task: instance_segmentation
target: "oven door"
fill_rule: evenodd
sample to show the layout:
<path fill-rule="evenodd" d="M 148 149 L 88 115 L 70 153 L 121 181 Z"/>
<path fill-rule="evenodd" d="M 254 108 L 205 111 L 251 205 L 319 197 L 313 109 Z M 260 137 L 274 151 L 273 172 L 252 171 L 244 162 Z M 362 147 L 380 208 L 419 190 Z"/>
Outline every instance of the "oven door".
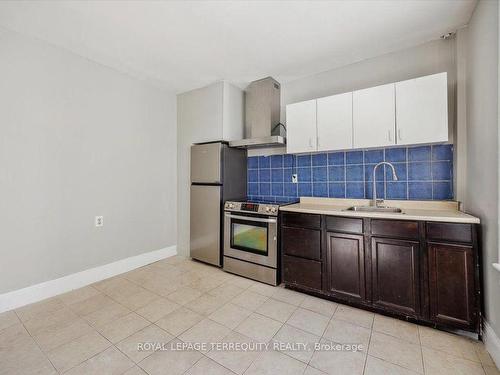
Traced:
<path fill-rule="evenodd" d="M 273 217 L 266 217 L 248 216 L 244 214 L 234 214 L 226 211 L 225 215 L 224 236 L 224 255 L 231 257 L 274 268 L 277 268 L 277 218 Z"/>

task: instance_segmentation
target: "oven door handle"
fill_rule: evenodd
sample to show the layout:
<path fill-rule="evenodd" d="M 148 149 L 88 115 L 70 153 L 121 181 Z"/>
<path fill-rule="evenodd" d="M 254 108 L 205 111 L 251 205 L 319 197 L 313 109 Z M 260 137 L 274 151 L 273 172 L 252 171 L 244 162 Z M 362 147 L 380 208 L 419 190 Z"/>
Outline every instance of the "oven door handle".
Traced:
<path fill-rule="evenodd" d="M 226 213 L 225 216 L 229 218 L 239 219 L 243 220 L 259 222 L 270 223 L 275 223 L 278 221 L 275 219 L 267 219 L 254 217 L 248 216 L 241 216 L 233 215 Z"/>

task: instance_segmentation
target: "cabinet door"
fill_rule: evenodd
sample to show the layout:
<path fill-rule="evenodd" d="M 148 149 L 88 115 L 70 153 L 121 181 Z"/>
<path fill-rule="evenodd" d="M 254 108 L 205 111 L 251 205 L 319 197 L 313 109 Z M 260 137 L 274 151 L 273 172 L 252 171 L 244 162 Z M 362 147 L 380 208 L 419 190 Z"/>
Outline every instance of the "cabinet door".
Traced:
<path fill-rule="evenodd" d="M 352 92 L 317 99 L 317 131 L 318 135 L 317 144 L 318 151 L 339 150 L 353 148 L 352 137 Z"/>
<path fill-rule="evenodd" d="M 185 144 L 208 142 L 215 140 L 221 140 L 223 137 L 223 121 L 224 115 L 223 106 L 224 82 L 218 82 L 205 87 L 177 95 L 177 119 L 181 134 L 185 140 Z"/>
<path fill-rule="evenodd" d="M 328 278 L 327 293 L 337 297 L 345 298 L 351 301 L 360 300 L 365 300 L 365 279 L 364 256 L 364 244 L 362 235 L 353 235 L 327 232 L 327 272 Z"/>
<path fill-rule="evenodd" d="M 357 91 L 353 92 L 353 144 L 354 148 L 376 147 L 394 145 L 395 143 L 395 93 L 394 84 L 389 84 Z"/>
<path fill-rule="evenodd" d="M 304 288 L 316 291 L 322 291 L 322 266 L 321 262 L 285 255 L 283 258 L 283 280 L 285 284 Z"/>
<path fill-rule="evenodd" d="M 316 100 L 308 100 L 310 101 L 301 102 L 287 105 L 286 110 L 287 142 L 287 153 L 296 153 L 316 151 L 317 147 L 316 111 Z"/>
<path fill-rule="evenodd" d="M 447 90 L 447 72 L 432 75 L 409 80 L 396 83 L 396 112 L 397 144 L 415 144 L 420 143 L 443 142 L 448 141 L 448 113 Z"/>
<path fill-rule="evenodd" d="M 447 244 L 429 243 L 428 247 L 429 277 L 429 285 L 430 319 L 438 323 L 459 328 L 474 328 L 477 316 L 474 291 L 475 287 L 473 256 L 473 248 L 469 246 Z"/>
<path fill-rule="evenodd" d="M 372 295 L 373 305 L 415 317 L 419 315 L 420 311 L 419 274 L 419 242 L 388 239 L 374 237 L 372 240 L 371 256 L 372 260 Z"/>

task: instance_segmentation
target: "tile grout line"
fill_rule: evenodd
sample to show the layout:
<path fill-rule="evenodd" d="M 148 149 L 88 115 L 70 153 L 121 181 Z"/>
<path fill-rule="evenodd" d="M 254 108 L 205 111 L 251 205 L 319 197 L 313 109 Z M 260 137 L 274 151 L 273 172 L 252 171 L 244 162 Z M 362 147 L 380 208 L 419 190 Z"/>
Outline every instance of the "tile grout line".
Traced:
<path fill-rule="evenodd" d="M 384 184 L 384 199 L 387 199 L 387 177 L 385 165 L 384 166 L 384 180 L 383 178 Z M 384 147 L 383 152 L 383 160 L 385 163 L 386 159 L 386 150 Z"/>
<path fill-rule="evenodd" d="M 48 356 L 40 347 L 29 331 L 25 328 L 28 333 L 33 339 L 33 340 L 37 345 L 42 353 L 46 356 L 49 361 L 53 366 L 57 372 L 61 374 L 67 372 L 76 367 L 93 358 L 107 350 L 111 347 L 116 347 L 113 343 L 105 337 L 93 326 L 82 317 L 81 318 L 77 313 L 78 319 L 84 320 L 95 333 L 96 333 L 109 343 L 111 344 L 103 350 L 71 367 L 62 372 L 57 370 Z M 90 333 L 90 331 L 69 341 L 55 347 L 48 351 L 52 351 L 79 339 L 80 338 Z M 70 307 L 63 302 L 66 308 L 71 309 Z M 100 293 L 104 294 L 111 299 L 108 295 L 100 291 Z M 123 304 L 122 306 L 126 308 Z M 81 301 L 85 301 L 85 299 Z M 114 301 L 117 303 L 119 302 Z M 24 323 L 23 324 L 24 327 Z"/>
<path fill-rule="evenodd" d="M 434 146 L 431 145 L 430 159 L 430 163 L 431 185 L 431 199 L 435 200 L 434 199 L 434 182 L 433 163 L 433 152 Z"/>
<path fill-rule="evenodd" d="M 373 332 L 373 327 L 375 319 L 375 317 L 374 317 L 370 331 L 370 335 L 367 346 L 366 350 L 366 354 L 365 361 L 363 368 L 363 374 L 365 374 L 366 370 L 367 363 L 368 359 L 369 348 L 371 343 Z"/>
<path fill-rule="evenodd" d="M 98 334 L 104 339 L 112 344 L 102 351 L 81 362 L 70 369 L 66 370 L 66 372 L 72 369 L 93 358 L 107 350 L 111 347 L 113 347 L 119 351 L 119 352 L 124 354 L 128 358 L 129 358 L 134 365 L 125 371 L 127 371 L 137 365 L 134 360 L 130 358 L 117 347 L 116 344 L 112 342 L 103 335 L 96 327 L 92 325 L 82 317 L 79 316 L 79 318 L 85 320 L 90 327 Z M 124 340 L 125 340 L 137 333 L 150 326 L 153 324 L 148 320 L 122 304 L 114 299 L 110 296 L 104 292 L 94 287 L 94 288 L 104 295 L 109 298 L 116 303 L 130 311 L 124 316 L 131 314 L 129 313 L 134 313 L 144 319 L 149 323 L 151 323 L 147 326 L 127 336 L 118 342 L 117 344 Z M 116 277 L 126 280 L 136 285 L 141 286 L 127 279 L 120 276 L 122 274 L 111 277 L 107 279 L 110 279 Z M 102 325 L 104 326 L 113 323 L 112 321 Z M 148 291 L 154 294 L 159 297 L 162 297 L 149 290 Z M 69 341 L 71 342 L 77 339 Z M 61 347 L 63 344 L 57 347 Z M 89 298 L 82 300 L 84 301 Z M 143 289 L 147 289 L 140 286 L 142 287 Z M 72 309 L 69 306 L 67 307 Z M 121 317 L 117 319 L 121 319 Z M 84 336 L 79 336 L 82 337 Z"/>
<path fill-rule="evenodd" d="M 277 301 L 288 304 L 295 307 L 295 308 L 288 318 L 283 322 L 279 322 L 281 323 L 281 327 L 280 328 L 273 336 L 269 341 L 269 342 L 273 341 L 273 340 L 279 332 L 287 323 L 296 311 L 300 308 L 300 304 L 298 305 L 293 305 L 283 301 L 278 300 L 274 300 Z M 291 358 L 302 363 L 305 363 L 289 355 L 288 354 L 278 350 L 278 352 Z M 303 373 L 306 371 L 308 365 L 307 363 Z M 293 326 L 291 326 L 297 329 L 299 329 Z M 269 297 L 271 299 L 272 297 L 273 296 Z M 273 293 L 273 295 L 275 294 L 277 293 Z M 304 332 L 306 331 L 300 330 Z"/>
<path fill-rule="evenodd" d="M 410 200 L 409 186 L 409 153 L 408 148 L 406 148 L 405 155 L 406 160 L 405 160 L 407 172 L 406 190 L 406 199 L 409 200 Z"/>
<path fill-rule="evenodd" d="M 446 157 L 442 157 L 437 160 L 432 160 L 432 153 L 436 149 L 437 145 L 427 145 L 429 146 L 401 147 L 398 149 L 404 149 L 406 157 L 404 161 L 397 161 L 393 163 L 404 165 L 406 169 L 405 190 L 405 197 L 398 199 L 413 200 L 410 196 L 409 190 L 411 183 L 416 182 L 430 184 L 430 196 L 427 198 L 419 198 L 425 200 L 435 200 L 437 199 L 433 184 L 437 182 L 447 183 L 447 200 L 453 199 L 453 193 L 451 184 L 453 180 L 452 174 L 450 179 L 436 180 L 431 175 L 429 179 L 417 180 L 412 180 L 408 178 L 408 168 L 414 163 L 428 163 L 430 167 L 437 162 L 445 162 L 452 163 L 451 159 Z M 349 166 L 361 166 L 366 170 L 367 163 L 364 161 L 352 164 L 347 164 L 345 157 L 349 152 L 341 151 L 335 152 L 325 152 L 302 154 L 298 155 L 290 154 L 278 155 L 284 157 L 289 155 L 295 161 L 297 156 L 303 156 L 310 157 L 312 162 L 312 157 L 319 155 L 325 155 L 322 157 L 326 158 L 326 163 L 321 163 L 321 165 L 314 165 L 311 163 L 309 166 L 305 165 L 297 166 L 298 170 L 304 169 L 314 173 L 314 168 L 326 168 L 326 177 L 324 181 L 314 181 L 314 176 L 308 181 L 303 182 L 302 184 L 309 185 L 312 190 L 310 196 L 322 196 L 335 197 L 334 194 L 330 194 L 330 185 L 332 182 L 328 173 L 329 167 L 335 166 L 328 161 L 328 155 L 332 154 L 336 154 L 344 156 L 343 164 L 345 169 Z M 410 161 L 408 155 L 410 150 L 419 147 L 427 148 L 430 157 L 425 161 Z M 363 175 L 363 179 L 359 181 L 347 181 L 346 170 L 345 171 L 343 181 L 338 182 L 344 185 L 344 191 L 343 198 L 347 197 L 347 185 L 353 182 L 355 183 L 364 182 L 363 188 L 365 198 L 366 197 L 368 180 Z M 301 195 L 295 190 L 291 195 L 287 194 L 283 191 L 282 195 L 264 195 L 277 200 L 283 199 L 288 200 L 295 199 Z M 384 180 L 382 181 L 384 185 L 384 199 L 388 199 L 388 189 L 389 185 L 386 173 L 386 169 L 384 166 Z M 321 192 L 321 194 L 314 194 L 314 187 L 319 183 L 323 184 L 326 183 L 325 187 L 327 191 Z M 383 152 L 385 160 L 387 159 L 386 152 L 393 148 L 387 147 L 373 149 Z M 371 150 L 351 151 L 354 152 L 360 152 L 364 155 Z M 449 148 L 453 153 L 453 147 L 450 145 L 442 145 Z"/>
<path fill-rule="evenodd" d="M 347 152 L 343 152 L 343 159 L 344 177 L 344 198 L 347 198 Z"/>
<path fill-rule="evenodd" d="M 186 306 L 189 302 L 183 305 L 179 304 L 180 308 L 184 308 L 198 315 L 202 316 L 201 320 L 190 327 L 181 332 L 176 335 L 172 334 L 156 324 L 160 320 L 169 315 L 170 313 L 151 324 L 166 332 L 173 337 L 169 342 L 174 341 L 172 340 L 177 339 L 183 342 L 180 338 L 180 336 L 192 328 L 203 320 L 207 319 L 217 324 L 221 323 L 216 322 L 209 317 L 210 314 L 206 315 L 204 314 L 200 314 Z M 187 373 L 194 366 L 204 357 L 210 360 L 215 362 L 221 366 L 225 368 L 225 366 L 207 356 L 204 352 L 197 351 L 203 356 L 191 366 L 183 372 L 183 374 Z M 249 287 L 245 288 L 240 288 L 243 290 L 237 294 L 232 298 L 223 303 L 216 311 L 221 308 L 229 304 L 232 300 L 246 291 Z M 210 295 L 209 292 L 225 284 L 230 282 L 232 280 L 227 280 L 220 285 L 202 293 Z M 235 331 L 234 330 L 221 324 L 223 326 L 231 331 L 228 334 Z M 156 350 L 149 355 L 145 358 L 140 361 L 141 362 L 156 352 Z M 234 372 L 232 370 L 228 369 L 229 371 Z M 137 364 L 138 367 L 143 368 Z M 175 310 L 171 312 L 172 314 Z M 227 336 L 225 334 L 224 338 Z M 217 297 L 212 295 L 210 296 Z"/>
<path fill-rule="evenodd" d="M 152 325 L 154 325 L 166 332 L 165 330 L 143 317 L 139 314 L 125 306 L 103 291 L 102 291 L 94 287 L 92 287 L 102 294 L 109 298 L 114 302 L 125 308 L 130 311 L 124 316 L 131 314 L 129 313 L 134 313 L 147 321 L 149 325 L 127 336 L 118 342 L 122 342 L 135 334 Z M 70 370 L 78 366 L 92 358 L 102 353 L 107 350 L 111 347 L 115 348 L 129 358 L 126 354 L 121 351 L 117 346 L 101 334 L 98 329 L 87 321 L 82 317 L 77 314 L 79 319 L 84 320 L 90 327 L 94 331 L 102 337 L 111 344 L 111 345 L 102 351 L 89 358 L 88 358 L 67 370 L 65 372 Z M 104 280 L 112 279 L 116 277 L 130 282 L 150 292 L 160 298 L 167 298 L 162 296 L 161 296 L 156 293 L 145 288 L 141 285 L 131 280 L 126 279 L 120 275 L 117 275 L 112 277 Z M 65 343 L 64 343 L 50 350 L 54 350 L 64 345 L 74 341 L 81 337 L 85 336 L 85 334 Z M 108 322 L 102 326 L 113 323 L 114 322 Z M 64 305 L 71 310 L 71 307 L 65 304 Z M 130 358 L 132 362 L 136 365 L 134 360 Z M 189 271 L 187 270 L 182 270 L 184 273 Z M 179 306 L 184 307 L 183 304 Z M 81 301 L 87 300 L 87 298 Z M 153 352 L 149 355 L 151 355 L 155 352 Z M 136 293 L 131 295 L 138 294 Z M 119 319 L 123 317 L 117 318 Z"/>
<path fill-rule="evenodd" d="M 13 311 L 26 332 L 43 355 L 49 362 L 55 371 L 59 374 L 61 373 L 55 366 L 45 351 L 43 351 L 38 343 L 26 327 L 24 323 L 17 312 L 15 308 Z"/>
<path fill-rule="evenodd" d="M 271 342 L 272 340 L 281 329 L 284 325 L 285 323 L 276 320 L 267 316 L 261 314 L 256 311 L 258 308 L 251 312 L 250 311 L 250 315 L 241 322 L 233 329 L 232 329 L 230 333 L 236 333 L 248 338 L 253 341 L 253 339 L 235 330 L 237 328 L 250 316 L 254 313 L 261 316 L 272 320 L 280 323 L 281 325 L 279 329 L 267 343 Z M 260 358 L 263 353 L 261 353 L 252 361 L 250 363 L 243 372 L 242 374 L 246 373 L 253 363 Z M 261 294 L 259 295 L 267 297 L 267 299 L 264 303 L 259 306 L 261 306 L 270 299 L 272 299 L 272 296 L 266 296 Z M 277 293 L 273 293 L 273 295 L 275 294 Z"/>
<path fill-rule="evenodd" d="M 304 297 L 298 305 L 294 304 L 290 304 L 290 303 L 279 300 L 278 301 L 294 306 L 294 310 L 286 320 L 285 322 L 282 322 L 264 315 L 258 312 L 257 313 L 258 308 L 250 312 L 255 314 L 260 315 L 277 322 L 280 323 L 280 328 L 273 336 L 274 339 L 277 334 L 283 327 L 291 318 L 294 313 L 299 309 L 303 309 L 306 310 L 311 311 L 324 316 L 324 315 L 317 312 L 308 308 L 302 306 L 304 302 L 307 297 Z M 233 297 L 229 299 L 219 306 L 218 309 L 230 303 L 233 299 L 242 294 L 250 290 L 256 284 L 250 283 L 245 286 L 245 284 L 240 287 L 238 283 L 238 287 L 243 289 Z M 374 320 L 376 319 L 372 319 L 370 332 L 370 336 L 365 357 L 364 367 L 364 371 L 366 371 L 366 367 L 368 356 L 369 356 L 368 351 L 374 332 Z M 334 318 L 339 307 L 344 305 L 337 303 L 334 311 L 328 319 L 328 323 L 326 325 L 320 338 L 324 338 L 325 333 L 329 325 Z M 423 370 L 425 373 L 425 363 L 423 357 L 423 351 L 422 353 L 423 348 L 421 338 L 421 331 L 417 325 L 418 332 L 417 330 L 418 340 L 420 348 L 422 365 Z M 209 292 L 221 286 L 226 285 L 230 285 L 235 282 L 233 278 L 228 278 L 221 284 L 207 291 L 201 291 L 202 295 L 206 294 L 210 295 Z M 267 302 L 271 299 L 275 299 L 271 296 L 275 296 L 280 289 L 276 289 L 270 296 L 266 293 L 259 293 L 252 290 L 251 292 L 258 294 L 263 297 L 266 297 L 265 301 L 259 306 L 261 306 Z M 111 343 L 112 344 L 100 352 L 76 365 L 72 368 L 76 367 L 102 353 L 112 347 L 123 353 L 116 345 L 119 343 L 115 344 Z M 286 353 L 279 351 L 281 353 L 288 356 L 293 359 L 306 364 L 306 369 L 305 367 L 304 372 L 310 364 L 314 351 L 307 363 L 304 361 L 298 359 L 291 356 Z M 378 357 L 374 357 L 383 361 L 406 369 L 406 367 L 396 364 L 385 359 Z M 202 272 L 192 269 L 182 268 L 181 271 L 185 273 L 188 272 Z M 33 338 L 22 322 L 17 312 L 13 311 L 20 322 L 31 337 Z M 199 314 L 204 318 L 202 319 L 207 319 L 212 320 L 209 316 L 211 314 Z M 477 362 L 481 365 L 482 369 L 485 369 L 485 365 L 479 358 Z M 208 274 L 201 273 L 200 279 L 210 275 Z M 156 323 L 151 323 L 146 327 L 142 328 L 144 329 L 152 325 L 157 326 Z M 299 328 L 292 326 L 300 331 L 309 333 L 309 331 L 305 331 Z M 227 327 L 229 330 L 229 335 L 231 332 L 235 332 L 234 329 Z M 137 366 L 141 367 L 137 364 L 135 364 L 135 361 L 130 358 L 134 364 L 131 368 L 137 365 Z M 133 283 L 134 282 L 130 280 L 125 278 L 120 277 L 121 279 L 129 281 Z M 388 333 L 383 333 L 393 337 L 398 337 Z M 69 308 L 69 305 L 64 302 L 63 303 L 64 306 Z M 183 304 L 182 306 L 189 310 L 191 310 Z M 242 278 L 236 277 L 236 279 L 245 280 Z M 226 367 L 216 361 L 215 362 L 224 367 Z M 142 331 L 139 330 L 132 334 L 132 335 L 136 333 Z M 202 356 L 207 356 L 203 353 L 200 352 Z M 257 360 L 257 357 L 249 366 Z M 157 327 L 160 329 L 164 331 L 161 327 Z M 120 340 L 120 342 L 126 339 L 127 338 Z M 105 294 L 104 293 L 99 290 L 100 293 Z M 171 335 L 174 337 L 179 337 L 177 336 Z M 42 351 L 43 355 L 46 353 Z M 459 357 L 463 359 L 466 357 Z M 378 315 L 375 314 L 374 318 Z M 155 352 L 153 352 L 149 355 L 151 355 Z M 127 357 L 129 356 L 124 353 Z M 197 324 L 196 322 L 193 326 Z M 110 341 L 105 338 L 105 340 Z M 141 360 L 142 362 L 145 358 Z M 196 364 L 199 360 L 195 362 Z M 247 368 L 245 371 L 249 370 Z M 82 300 L 85 301 L 86 299 Z M 66 370 L 69 371 L 70 369 Z M 47 358 L 50 361 L 51 360 Z"/>
<path fill-rule="evenodd" d="M 326 326 L 320 338 L 320 343 L 323 338 L 324 340 L 324 335 L 328 327 L 331 323 L 335 314 L 336 313 L 339 306 L 339 304 L 337 304 L 335 309 Z M 308 363 L 308 367 L 314 355 L 315 352 L 316 354 L 316 350 L 314 350 L 312 355 L 311 355 L 310 359 Z M 315 368 L 314 366 L 311 367 Z M 331 341 L 330 339 L 329 341 Z"/>
<path fill-rule="evenodd" d="M 426 374 L 425 364 L 423 352 L 421 337 L 420 332 L 420 330 L 417 326 L 417 331 L 419 343 L 420 350 L 423 374 Z"/>

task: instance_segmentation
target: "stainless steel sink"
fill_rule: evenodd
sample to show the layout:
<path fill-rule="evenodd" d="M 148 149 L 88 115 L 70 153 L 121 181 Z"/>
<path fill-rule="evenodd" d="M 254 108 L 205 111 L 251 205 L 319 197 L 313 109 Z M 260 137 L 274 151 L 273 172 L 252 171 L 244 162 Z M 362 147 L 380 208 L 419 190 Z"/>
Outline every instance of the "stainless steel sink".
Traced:
<path fill-rule="evenodd" d="M 377 212 L 398 213 L 402 213 L 402 211 L 400 208 L 392 207 L 381 206 L 377 207 L 373 206 L 352 206 L 345 210 L 347 211 L 368 212 Z"/>

